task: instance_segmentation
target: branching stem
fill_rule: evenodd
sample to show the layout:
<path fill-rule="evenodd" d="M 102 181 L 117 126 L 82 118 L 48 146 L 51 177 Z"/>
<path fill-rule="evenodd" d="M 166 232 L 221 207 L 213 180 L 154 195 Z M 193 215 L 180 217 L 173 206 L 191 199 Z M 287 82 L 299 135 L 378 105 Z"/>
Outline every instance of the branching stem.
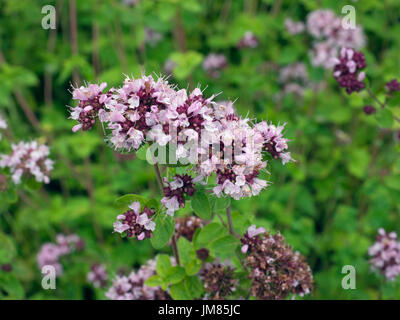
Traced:
<path fill-rule="evenodd" d="M 177 265 L 180 265 L 180 261 L 175 234 L 175 230 L 174 233 L 171 239 L 172 248 L 173 250 Z M 156 173 L 158 184 L 160 188 L 161 193 L 164 194 L 163 190 L 163 186 L 162 179 L 159 167 L 158 168 L 158 164 L 154 164 L 154 168 Z"/>

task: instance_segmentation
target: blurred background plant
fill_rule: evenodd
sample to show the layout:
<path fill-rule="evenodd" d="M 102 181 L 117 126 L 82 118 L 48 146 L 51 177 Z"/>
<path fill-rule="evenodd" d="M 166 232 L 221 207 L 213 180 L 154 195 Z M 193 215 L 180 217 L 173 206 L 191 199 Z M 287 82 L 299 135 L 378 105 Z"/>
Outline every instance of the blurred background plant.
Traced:
<path fill-rule="evenodd" d="M 239 115 L 254 115 L 260 120 L 285 121 L 294 163 L 284 166 L 272 163 L 271 187 L 257 197 L 232 202 L 232 215 L 240 213 L 244 224 L 253 223 L 268 230 L 280 230 L 288 242 L 305 256 L 313 272 L 315 283 L 312 299 L 355 299 L 400 298 L 399 279 L 389 282 L 370 271 L 368 248 L 374 243 L 378 228 L 383 228 L 388 232 L 400 230 L 399 207 L 400 185 L 399 124 L 392 119 L 400 115 L 400 100 L 398 92 L 387 109 L 371 116 L 362 110 L 372 102 L 367 92 L 347 94 L 339 88 L 330 70 L 313 65 L 310 56 L 314 41 L 300 26 L 289 28 L 287 20 L 306 23 L 308 13 L 318 9 L 331 9 L 337 16 L 349 1 L 271 0 L 168 0 L 150 1 L 88 0 L 84 1 L 0 0 L 0 113 L 7 123 L 7 129 L 1 129 L 0 152 L 8 153 L 11 141 L 35 139 L 51 147 L 51 157 L 55 162 L 50 183 L 41 187 L 27 183 L 17 189 L 0 193 L 0 298 L 57 299 L 105 299 L 104 290 L 88 283 L 86 278 L 95 263 L 104 264 L 110 277 L 122 270 L 137 269 L 157 253 L 146 239 L 140 242 L 120 238 L 112 234 L 116 213 L 113 200 L 128 192 L 150 197 L 158 194 L 157 182 L 151 166 L 131 155 L 121 156 L 105 146 L 99 133 L 94 131 L 73 135 L 66 105 L 71 105 L 70 86 L 84 83 L 82 79 L 116 85 L 123 79 L 123 74 L 138 76 L 144 72 L 170 75 L 169 82 L 193 89 L 199 83 L 207 96 L 220 91 L 219 100 L 237 99 L 235 106 Z M 366 40 L 364 52 L 368 66 L 366 74 L 377 97 L 384 99 L 384 83 L 399 77 L 400 53 L 400 2 L 393 0 L 351 1 L 356 9 L 357 24 L 363 28 Z M 84 249 L 62 258 L 61 263 L 68 263 L 54 291 L 41 289 L 41 275 L 36 259 L 43 243 L 54 242 L 58 233 L 77 234 L 84 243 Z M 357 272 L 357 290 L 344 290 L 341 286 L 343 265 L 354 265 Z M 49 4 L 54 5 L 57 13 L 56 30 L 41 28 L 42 7 Z"/>

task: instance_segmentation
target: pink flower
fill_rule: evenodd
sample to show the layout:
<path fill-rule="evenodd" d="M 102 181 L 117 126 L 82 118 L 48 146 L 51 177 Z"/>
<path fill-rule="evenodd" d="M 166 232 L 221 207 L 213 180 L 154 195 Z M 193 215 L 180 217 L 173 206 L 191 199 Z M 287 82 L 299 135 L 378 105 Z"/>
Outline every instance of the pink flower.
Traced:
<path fill-rule="evenodd" d="M 257 229 L 255 225 L 251 225 L 248 229 L 247 232 L 250 238 L 252 238 L 258 235 L 266 232 L 264 228 L 260 227 L 258 228 Z"/>
<path fill-rule="evenodd" d="M 255 48 L 258 46 L 259 42 L 257 37 L 250 31 L 246 31 L 244 35 L 237 45 L 239 49 L 240 48 Z"/>
<path fill-rule="evenodd" d="M 87 280 L 90 284 L 91 282 L 95 288 L 103 288 L 106 286 L 107 282 L 107 275 L 106 268 L 102 265 L 97 264 L 93 264 L 90 271 L 87 275 Z"/>
<path fill-rule="evenodd" d="M 180 208 L 179 203 L 176 196 L 169 198 L 165 197 L 161 199 L 161 203 L 167 208 L 167 214 L 171 216 L 173 216 L 175 211 L 176 211 Z"/>
<path fill-rule="evenodd" d="M 19 184 L 23 176 L 28 178 L 32 176 L 38 182 L 49 183 L 50 181 L 49 175 L 53 168 L 54 162 L 48 158 L 50 151 L 46 145 L 40 145 L 35 141 L 30 142 L 20 142 L 17 144 L 12 144 L 12 153 L 9 155 L 0 155 L 0 168 L 9 168 L 12 175 L 12 178 L 15 184 Z"/>
<path fill-rule="evenodd" d="M 60 260 L 61 257 L 69 254 L 76 250 L 81 250 L 83 247 L 83 242 L 78 236 L 74 234 L 65 236 L 60 233 L 57 237 L 56 243 L 47 243 L 43 244 L 37 256 L 37 262 L 40 269 L 46 265 L 50 265 L 54 267 L 56 271 L 56 275 L 59 276 L 62 274 L 63 270 Z"/>
<path fill-rule="evenodd" d="M 143 240 L 152 236 L 152 232 L 154 231 L 156 226 L 155 222 L 150 219 L 155 214 L 155 210 L 145 207 L 141 211 L 141 206 L 139 202 L 134 202 L 128 206 L 130 210 L 129 210 L 124 213 L 117 216 L 117 220 L 114 224 L 114 232 L 121 233 L 126 233 L 127 237 L 135 237 L 139 240 Z"/>
<path fill-rule="evenodd" d="M 387 233 L 384 229 L 380 228 L 378 231 L 378 235 L 376 241 L 368 250 L 368 254 L 372 257 L 370 261 L 371 269 L 378 271 L 385 276 L 388 280 L 392 281 L 400 275 L 400 243 L 397 239 L 397 235 L 395 232 Z"/>
<path fill-rule="evenodd" d="M 285 19 L 285 25 L 286 29 L 291 35 L 295 35 L 301 33 L 305 30 L 305 26 L 303 22 L 298 21 L 296 22 L 291 19 L 292 18 L 289 18 Z"/>
<path fill-rule="evenodd" d="M 220 54 L 212 53 L 208 54 L 203 61 L 203 69 L 208 73 L 210 77 L 215 78 L 219 77 L 220 75 L 220 70 L 224 69 L 227 65 L 227 61 L 224 55 Z"/>
<path fill-rule="evenodd" d="M 171 297 L 159 287 L 149 287 L 144 284 L 148 278 L 156 274 L 156 264 L 155 260 L 149 260 L 146 264 L 142 265 L 137 271 L 133 270 L 128 276 L 122 275 L 116 276 L 112 283 L 112 285 L 106 293 L 106 298 L 113 300 L 164 300 Z M 171 264 L 176 265 L 175 261 L 171 258 Z"/>

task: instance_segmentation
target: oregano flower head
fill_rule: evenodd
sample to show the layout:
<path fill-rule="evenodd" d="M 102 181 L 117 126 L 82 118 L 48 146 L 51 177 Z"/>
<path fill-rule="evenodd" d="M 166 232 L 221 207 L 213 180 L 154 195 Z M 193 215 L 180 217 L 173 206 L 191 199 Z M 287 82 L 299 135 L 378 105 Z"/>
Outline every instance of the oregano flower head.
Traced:
<path fill-rule="evenodd" d="M 117 216 L 117 220 L 114 224 L 114 231 L 118 233 L 124 233 L 128 237 L 135 237 L 139 240 L 143 240 L 152 236 L 152 232 L 155 230 L 156 224 L 151 218 L 155 214 L 155 210 L 145 207 L 141 211 L 141 206 L 139 202 L 134 202 L 129 205 L 130 210 L 129 210 L 124 213 Z"/>
<path fill-rule="evenodd" d="M 47 243 L 43 244 L 37 256 L 37 262 L 40 269 L 44 266 L 49 265 L 54 266 L 57 276 L 60 276 L 63 272 L 63 268 L 61 263 L 60 258 L 73 252 L 76 250 L 81 251 L 84 246 L 83 240 L 75 234 L 67 235 L 59 234 L 56 239 L 56 243 Z"/>
<path fill-rule="evenodd" d="M 106 287 L 108 278 L 105 266 L 96 263 L 91 266 L 91 269 L 87 275 L 87 281 L 92 284 L 96 288 L 102 288 Z"/>
<path fill-rule="evenodd" d="M 340 86 L 341 87 L 345 88 L 347 93 L 350 94 L 355 91 L 358 92 L 366 87 L 363 81 L 365 77 L 365 72 L 361 71 L 366 68 L 366 63 L 364 54 L 360 52 L 355 51 L 349 48 L 342 48 L 339 59 L 335 59 L 334 76 Z"/>
<path fill-rule="evenodd" d="M 26 142 L 21 141 L 20 143 L 12 144 L 12 151 L 10 155 L 0 154 L 0 168 L 9 168 L 12 175 L 11 178 L 15 184 L 20 184 L 22 177 L 28 178 L 33 177 L 37 182 L 50 183 L 50 173 L 53 168 L 54 161 L 48 158 L 50 152 L 48 147 L 44 144 L 40 144 L 36 141 Z"/>
<path fill-rule="evenodd" d="M 146 264 L 142 265 L 137 271 L 132 271 L 128 276 L 122 275 L 117 275 L 114 279 L 111 286 L 106 293 L 106 297 L 112 300 L 165 300 L 170 299 L 169 294 L 161 289 L 161 287 L 150 287 L 144 284 L 147 279 L 156 274 L 156 260 L 149 260 Z"/>
<path fill-rule="evenodd" d="M 238 281 L 234 275 L 234 267 L 216 262 L 214 263 L 206 263 L 202 270 L 201 269 L 200 275 L 204 281 L 204 287 L 206 292 L 205 299 L 214 300 L 222 300 L 224 299 L 235 291 L 238 284 Z"/>
<path fill-rule="evenodd" d="M 370 262 L 372 270 L 377 271 L 384 275 L 388 280 L 392 281 L 400 275 L 400 243 L 397 238 L 397 232 L 392 232 L 388 233 L 382 228 L 378 230 L 378 234 L 375 242 L 368 250 L 368 252 L 371 257 Z"/>
<path fill-rule="evenodd" d="M 262 228 L 257 228 L 253 225 L 248 228 L 246 233 L 241 240 L 242 244 L 242 252 L 246 255 L 245 260 L 245 264 L 250 270 L 251 290 L 251 294 L 258 299 L 284 299 L 290 295 L 297 295 L 302 296 L 311 292 L 313 288 L 313 279 L 310 267 L 305 261 L 304 257 L 298 252 L 294 252 L 292 248 L 287 244 L 281 234 L 272 235 L 268 233 Z"/>

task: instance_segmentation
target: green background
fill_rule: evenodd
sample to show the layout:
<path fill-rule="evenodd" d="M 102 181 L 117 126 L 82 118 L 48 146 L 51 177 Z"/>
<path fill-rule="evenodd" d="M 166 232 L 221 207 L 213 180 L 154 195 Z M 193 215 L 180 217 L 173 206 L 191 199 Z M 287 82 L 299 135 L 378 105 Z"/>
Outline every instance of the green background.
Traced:
<path fill-rule="evenodd" d="M 0 110 L 16 140 L 36 139 L 51 146 L 51 156 L 56 162 L 50 184 L 38 190 L 27 187 L 0 196 L 0 262 L 13 264 L 12 273 L 0 272 L 0 298 L 57 299 L 104 299 L 103 290 L 92 288 L 85 280 L 92 262 L 104 263 L 112 276 L 121 267 L 128 271 L 141 265 L 157 253 L 148 241 L 125 240 L 111 232 L 117 213 L 113 201 L 123 194 L 134 193 L 149 197 L 158 195 L 157 183 L 151 166 L 131 155 L 118 156 L 103 143 L 101 129 L 72 134 L 67 105 L 73 105 L 69 91 L 73 81 L 107 82 L 109 86 L 118 86 L 124 75 L 164 74 L 163 66 L 167 59 L 175 61 L 176 67 L 169 81 L 185 88 L 200 84 L 207 96 L 220 92 L 217 100 L 237 99 L 235 105 L 239 115 L 287 124 L 285 134 L 290 140 L 290 150 L 296 162 L 284 166 L 275 161 L 269 165 L 271 186 L 257 197 L 232 202 L 233 211 L 239 211 L 251 222 L 275 232 L 280 230 L 291 245 L 305 256 L 313 271 L 316 291 L 307 299 L 357 299 L 400 298 L 399 280 L 389 284 L 370 271 L 367 249 L 374 242 L 378 227 L 399 232 L 400 164 L 397 125 L 390 115 L 381 112 L 374 116 L 365 116 L 361 107 L 372 102 L 366 93 L 347 95 L 339 89 L 330 72 L 311 66 L 308 55 L 313 40 L 305 34 L 294 36 L 288 34 L 284 26 L 285 18 L 304 21 L 311 10 L 330 7 L 339 16 L 342 7 L 350 3 L 356 7 L 357 23 L 363 27 L 367 37 L 367 47 L 363 49 L 368 65 L 366 72 L 374 92 L 382 98 L 384 83 L 399 75 L 400 55 L 400 2 L 395 0 L 332 1 L 250 0 L 176 0 L 142 1 L 136 6 L 127 6 L 121 0 L 76 1 L 76 9 L 67 1 L 0 0 L 0 49 L 4 60 L 0 65 Z M 87 243 L 84 252 L 73 254 L 63 261 L 65 272 L 58 280 L 56 291 L 41 290 L 41 275 L 36 263 L 36 255 L 43 243 L 54 241 L 57 233 L 77 233 Z M 282 90 L 278 68 L 296 62 L 305 62 L 311 80 L 325 82 L 326 88 L 319 92 L 307 89 L 301 99 L 290 94 L 280 101 L 275 98 Z M 229 63 L 218 79 L 209 78 L 201 66 L 202 59 L 210 52 L 224 53 Z M 41 8 L 48 3 L 57 7 L 57 30 L 43 30 Z M 341 286 L 343 265 L 354 265 L 357 272 L 356 290 L 344 290 Z M 261 41 L 256 49 L 237 49 L 236 44 L 248 29 Z M 145 44 L 145 28 L 151 28 L 163 36 L 156 45 Z M 391 113 L 400 115 L 398 96 L 390 106 Z M 9 142 L 4 137 L 0 142 L 1 151 L 9 149 Z M 70 23 L 75 15 L 77 19 L 77 29 Z"/>

